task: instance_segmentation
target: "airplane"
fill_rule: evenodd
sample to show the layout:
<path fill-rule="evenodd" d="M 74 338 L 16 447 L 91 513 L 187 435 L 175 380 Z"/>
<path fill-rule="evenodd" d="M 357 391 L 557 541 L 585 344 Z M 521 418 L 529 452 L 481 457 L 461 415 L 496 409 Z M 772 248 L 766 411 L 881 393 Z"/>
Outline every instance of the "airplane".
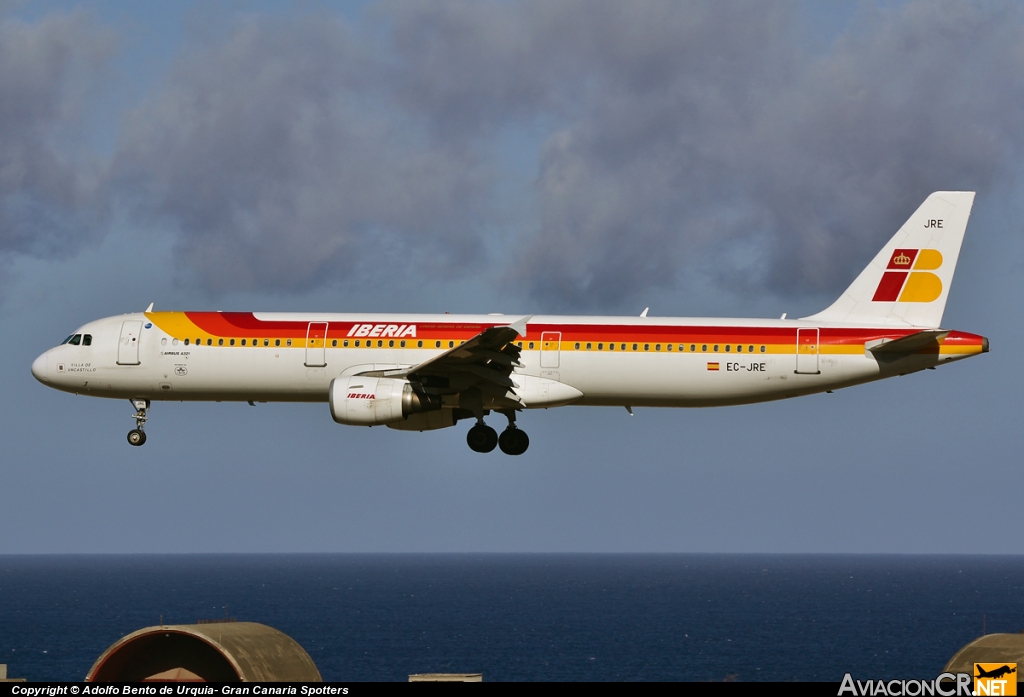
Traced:
<path fill-rule="evenodd" d="M 75 330 L 64 342 L 40 355 L 30 367 L 35 378 L 51 388 L 82 395 L 129 399 L 136 426 L 126 438 L 133 447 L 145 444 L 148 412 L 154 401 L 326 402 L 338 424 L 422 431 L 451 427 L 461 420 L 474 420 L 466 439 L 472 451 L 523 454 L 530 439 L 515 423 L 520 412 L 570 405 L 632 407 L 707 407 L 755 403 L 819 393 L 932 368 L 989 351 L 988 338 L 941 327 L 941 320 L 974 199 L 974 192 L 934 192 L 928 197 L 830 308 L 801 319 L 755 319 L 652 317 L 560 316 L 210 312 L 148 311 L 95 320 Z M 484 419 L 493 412 L 505 416 L 508 425 L 500 435 Z"/>
<path fill-rule="evenodd" d="M 997 679 L 1016 672 L 1016 667 L 1012 668 L 1008 665 L 1005 664 L 997 668 L 990 671 L 987 671 L 981 668 L 979 664 L 975 663 L 976 678 L 992 678 Z"/>

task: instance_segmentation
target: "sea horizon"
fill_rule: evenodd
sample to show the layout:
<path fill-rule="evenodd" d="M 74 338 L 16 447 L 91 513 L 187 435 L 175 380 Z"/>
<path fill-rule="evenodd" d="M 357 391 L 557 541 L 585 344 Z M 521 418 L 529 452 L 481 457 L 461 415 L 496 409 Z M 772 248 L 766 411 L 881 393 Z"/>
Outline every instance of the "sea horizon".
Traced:
<path fill-rule="evenodd" d="M 408 552 L 246 553 L 81 553 L 0 555 L 0 663 L 7 663 L 9 675 L 34 680 L 81 680 L 99 655 L 122 636 L 147 626 L 188 623 L 225 617 L 268 624 L 290 635 L 310 654 L 326 681 L 400 681 L 421 672 L 483 672 L 485 680 L 837 681 L 847 672 L 867 678 L 933 678 L 958 649 L 984 632 L 1017 632 L 1024 628 L 1024 555 L 780 553 Z"/>

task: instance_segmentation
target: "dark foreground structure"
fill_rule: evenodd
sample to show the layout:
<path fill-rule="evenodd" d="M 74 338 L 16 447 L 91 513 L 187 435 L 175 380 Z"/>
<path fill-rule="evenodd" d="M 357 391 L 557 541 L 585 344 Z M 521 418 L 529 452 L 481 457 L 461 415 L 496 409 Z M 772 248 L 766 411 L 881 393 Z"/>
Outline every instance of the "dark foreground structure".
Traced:
<path fill-rule="evenodd" d="M 279 681 L 322 682 L 320 674 L 308 653 L 289 636 L 269 626 L 251 622 L 229 622 L 204 624 L 155 626 L 138 630 L 117 641 L 99 657 L 86 676 L 88 682 L 164 681 L 231 682 L 242 681 L 275 682 Z"/>
<path fill-rule="evenodd" d="M 997 633 L 982 636 L 961 648 L 949 661 L 944 670 L 955 673 L 960 672 L 974 674 L 974 663 L 1002 663 L 1011 664 L 1015 663 L 1019 666 L 1024 667 L 1024 633 L 1011 634 Z M 1019 671 L 1016 680 L 1021 680 Z"/>

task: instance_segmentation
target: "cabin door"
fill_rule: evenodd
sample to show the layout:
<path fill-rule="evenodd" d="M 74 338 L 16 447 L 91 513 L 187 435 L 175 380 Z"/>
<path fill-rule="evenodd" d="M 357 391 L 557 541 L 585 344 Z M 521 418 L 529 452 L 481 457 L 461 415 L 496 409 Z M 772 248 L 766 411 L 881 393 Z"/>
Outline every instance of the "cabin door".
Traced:
<path fill-rule="evenodd" d="M 138 320 L 123 321 L 119 341 L 117 363 L 119 365 L 139 365 L 139 345 L 142 327 L 143 322 Z"/>
<path fill-rule="evenodd" d="M 308 325 L 307 333 L 305 366 L 310 367 L 326 367 L 325 352 L 326 337 L 328 324 L 320 322 L 313 322 Z"/>
<path fill-rule="evenodd" d="M 559 368 L 559 353 L 561 336 L 561 332 L 543 332 L 541 335 L 540 368 Z"/>
<path fill-rule="evenodd" d="M 796 374 L 819 374 L 819 328 L 799 328 L 797 332 L 796 361 Z"/>

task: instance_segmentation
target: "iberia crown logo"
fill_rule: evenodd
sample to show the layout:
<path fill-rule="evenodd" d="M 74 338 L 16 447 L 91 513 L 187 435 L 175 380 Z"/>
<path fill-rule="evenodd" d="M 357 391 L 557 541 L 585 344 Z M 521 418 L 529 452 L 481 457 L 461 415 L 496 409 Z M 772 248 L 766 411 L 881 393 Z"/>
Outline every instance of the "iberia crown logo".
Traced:
<path fill-rule="evenodd" d="M 941 253 L 933 249 L 895 249 L 872 299 L 878 302 L 931 302 L 939 298 L 943 288 L 941 279 L 935 274 L 930 272 L 941 267 L 943 260 Z"/>

